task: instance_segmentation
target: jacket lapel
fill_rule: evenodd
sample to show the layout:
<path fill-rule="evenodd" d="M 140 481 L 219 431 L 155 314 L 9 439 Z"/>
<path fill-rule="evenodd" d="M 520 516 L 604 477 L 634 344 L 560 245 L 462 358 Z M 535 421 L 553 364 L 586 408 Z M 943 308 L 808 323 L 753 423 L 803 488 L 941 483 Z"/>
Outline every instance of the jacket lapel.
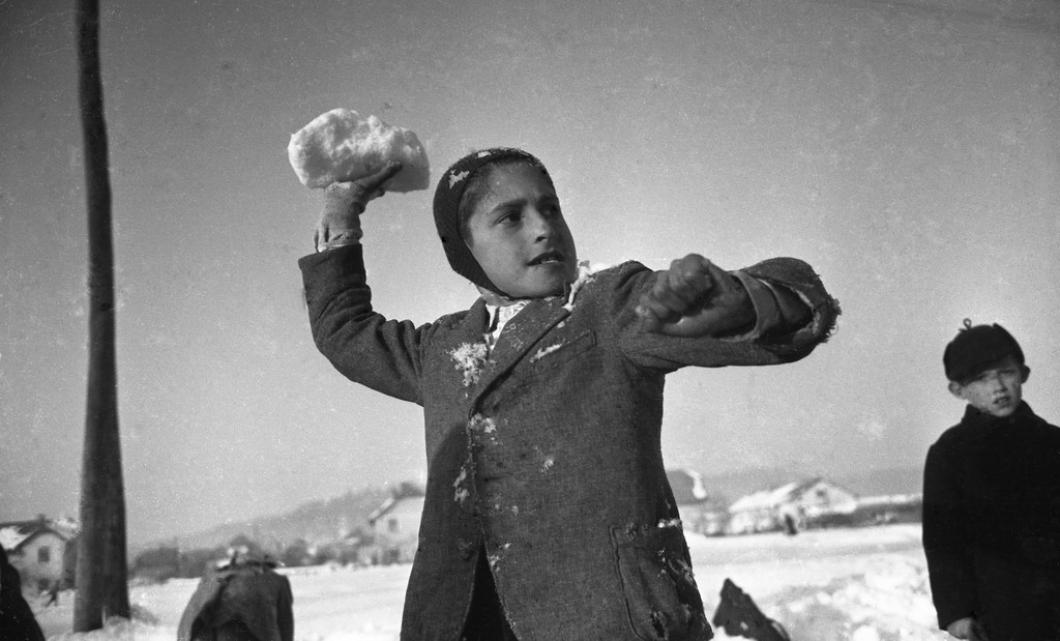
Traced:
<path fill-rule="evenodd" d="M 468 341 L 482 341 L 489 321 L 485 301 L 480 297 L 470 308 L 465 320 L 462 324 L 461 330 L 464 333 L 463 340 Z"/>
<path fill-rule="evenodd" d="M 564 306 L 565 300 L 562 296 L 543 299 L 537 299 L 532 301 L 505 325 L 498 339 L 477 383 L 471 391 L 472 407 L 482 395 L 491 388 L 494 383 L 511 369 L 541 337 L 571 313 Z"/>

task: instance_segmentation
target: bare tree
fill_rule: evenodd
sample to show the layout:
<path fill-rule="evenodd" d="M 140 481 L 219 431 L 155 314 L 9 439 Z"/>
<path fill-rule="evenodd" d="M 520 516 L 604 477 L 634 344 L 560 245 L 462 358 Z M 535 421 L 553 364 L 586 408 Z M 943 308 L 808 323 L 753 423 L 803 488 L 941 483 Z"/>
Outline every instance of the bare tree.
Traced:
<path fill-rule="evenodd" d="M 125 516 L 117 404 L 117 382 L 115 350 L 115 303 L 109 166 L 99 58 L 99 0 L 77 0 L 79 68 L 79 94 L 83 136 L 88 214 L 88 236 L 89 352 L 80 513 L 81 524 L 76 571 L 77 592 L 73 628 L 76 633 L 100 629 L 108 616 L 130 617 L 127 581 Z"/>

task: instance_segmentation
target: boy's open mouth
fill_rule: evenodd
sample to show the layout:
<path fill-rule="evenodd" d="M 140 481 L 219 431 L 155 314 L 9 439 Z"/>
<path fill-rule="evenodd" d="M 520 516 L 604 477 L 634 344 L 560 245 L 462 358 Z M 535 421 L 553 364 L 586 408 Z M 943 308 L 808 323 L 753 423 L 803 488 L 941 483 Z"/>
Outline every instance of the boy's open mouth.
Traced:
<path fill-rule="evenodd" d="M 553 250 L 542 253 L 530 261 L 529 261 L 528 265 L 533 266 L 545 264 L 560 263 L 564 262 L 564 257 L 562 253 L 558 251 Z"/>

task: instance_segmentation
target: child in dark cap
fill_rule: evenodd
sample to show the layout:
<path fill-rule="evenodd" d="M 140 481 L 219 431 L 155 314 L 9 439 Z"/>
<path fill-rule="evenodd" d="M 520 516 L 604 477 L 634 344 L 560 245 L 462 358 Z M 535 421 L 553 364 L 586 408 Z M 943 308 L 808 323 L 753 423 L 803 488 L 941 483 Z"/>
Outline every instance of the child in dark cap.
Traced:
<path fill-rule="evenodd" d="M 480 296 L 470 308 L 422 325 L 387 319 L 372 309 L 362 256 L 359 215 L 398 167 L 391 166 L 368 178 L 327 188 L 315 253 L 300 260 L 315 343 L 340 372 L 352 380 L 424 407 L 428 473 L 418 547 L 407 588 L 401 634 L 402 641 L 703 640 L 713 636 L 695 583 L 676 505 L 663 467 L 660 445 L 664 375 L 684 366 L 768 365 L 798 361 L 828 337 L 839 309 L 809 265 L 783 257 L 729 273 L 696 253 L 674 261 L 669 270 L 654 272 L 635 262 L 595 271 L 579 260 L 550 175 L 536 157 L 518 149 L 498 148 L 468 154 L 442 174 L 434 198 L 434 220 L 450 267 L 476 285 Z"/>
<path fill-rule="evenodd" d="M 1004 641 L 1040 641 L 1060 639 L 1060 429 L 1039 418 L 1022 399 L 1022 388 L 1030 373 L 1018 342 L 999 324 L 975 326 L 967 319 L 964 327 L 946 347 L 943 358 L 950 393 L 968 403 L 962 422 L 944 432 L 927 453 L 924 477 L 923 508 L 923 540 L 939 626 L 957 639 Z"/>

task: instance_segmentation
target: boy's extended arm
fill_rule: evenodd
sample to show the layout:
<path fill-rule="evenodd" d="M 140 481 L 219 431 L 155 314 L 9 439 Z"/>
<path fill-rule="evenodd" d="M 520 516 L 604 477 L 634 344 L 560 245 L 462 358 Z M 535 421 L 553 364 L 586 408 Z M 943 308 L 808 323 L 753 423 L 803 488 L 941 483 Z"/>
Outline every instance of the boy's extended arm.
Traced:
<path fill-rule="evenodd" d="M 838 302 L 829 295 L 814 270 L 803 261 L 791 258 L 773 258 L 734 272 L 721 270 L 702 257 L 694 254 L 674 262 L 675 269 L 654 273 L 638 263 L 628 263 L 616 270 L 610 313 L 620 349 L 634 365 L 669 372 L 687 366 L 708 367 L 766 365 L 789 363 L 805 357 L 830 336 L 840 311 Z"/>
<path fill-rule="evenodd" d="M 317 253 L 302 258 L 299 262 L 303 275 L 306 302 L 314 340 L 318 348 L 340 372 L 350 379 L 397 398 L 419 403 L 420 346 L 430 326 L 417 327 L 407 321 L 387 320 L 371 308 L 371 292 L 367 284 L 360 242 L 361 232 L 359 217 L 369 200 L 382 195 L 384 183 L 401 167 L 395 162 L 374 175 L 353 182 L 335 183 L 325 189 L 323 210 L 315 235 Z"/>
<path fill-rule="evenodd" d="M 785 284 L 758 277 L 745 269 L 727 273 L 699 254 L 690 254 L 673 262 L 668 270 L 657 272 L 651 289 L 641 296 L 636 309 L 645 330 L 673 336 L 696 337 L 708 336 L 753 339 L 773 334 L 791 333 L 806 325 L 818 312 L 828 317 L 829 330 L 839 309 L 830 298 L 824 306 L 812 307 L 812 300 L 802 298 Z"/>

